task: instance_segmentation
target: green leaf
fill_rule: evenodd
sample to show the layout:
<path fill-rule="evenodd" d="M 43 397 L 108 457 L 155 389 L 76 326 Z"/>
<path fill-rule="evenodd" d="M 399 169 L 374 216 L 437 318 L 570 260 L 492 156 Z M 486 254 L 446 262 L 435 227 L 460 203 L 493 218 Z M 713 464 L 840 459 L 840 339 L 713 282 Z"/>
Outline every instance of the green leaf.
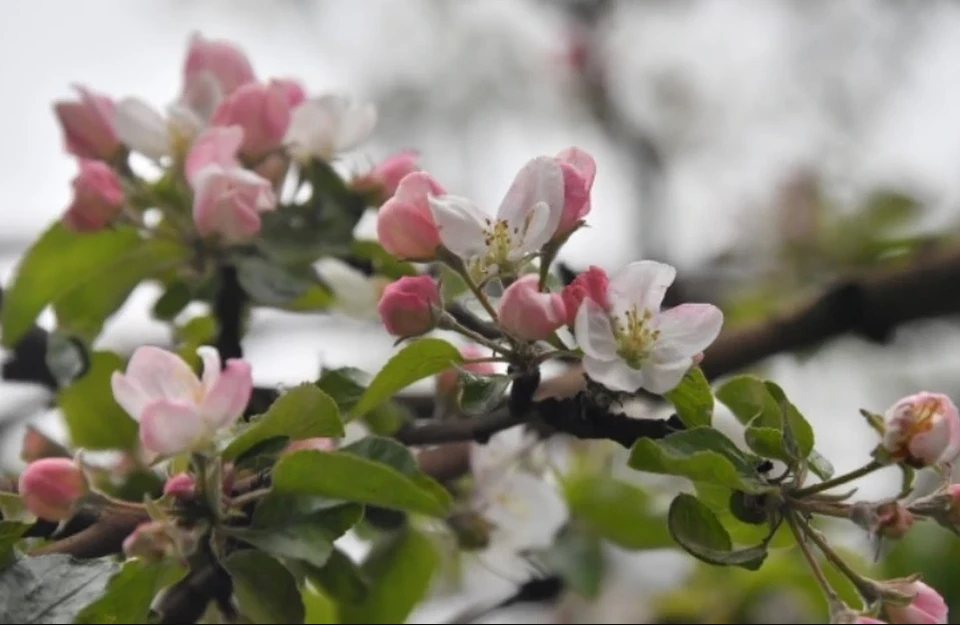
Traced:
<path fill-rule="evenodd" d="M 734 550 L 730 537 L 711 509 L 690 494 L 679 494 L 672 502 L 668 512 L 668 525 L 672 536 L 683 549 L 695 557 L 710 564 L 726 566 L 737 566 L 750 570 L 758 570 L 767 556 L 767 550 L 765 544 L 743 549 Z"/>
<path fill-rule="evenodd" d="M 767 381 L 765 385 L 768 391 L 778 405 L 783 419 L 784 445 L 788 452 L 795 454 L 802 459 L 806 459 L 813 450 L 814 444 L 814 435 L 811 425 L 793 404 L 789 401 L 781 388 L 773 382 Z"/>
<path fill-rule="evenodd" d="M 23 535 L 33 525 L 30 523 L 8 520 L 2 520 L 0 523 L 0 570 L 13 560 L 14 556 L 14 547 Z"/>
<path fill-rule="evenodd" d="M 700 426 L 707 426 L 711 424 L 714 406 L 714 402 L 710 386 L 702 371 L 699 367 L 692 367 L 685 375 L 678 386 L 664 395 L 664 396 L 675 408 L 679 417 L 688 428 Z"/>
<path fill-rule="evenodd" d="M 445 515 L 451 504 L 450 497 L 439 484 L 422 475 L 412 478 L 385 464 L 342 451 L 328 452 L 306 450 L 292 453 L 280 459 L 275 466 L 273 477 L 276 492 L 297 495 L 314 495 L 439 516 Z"/>
<path fill-rule="evenodd" d="M 104 594 L 81 610 L 73 622 L 80 624 L 108 624 L 147 623 L 152 602 L 159 591 L 177 582 L 185 576 L 187 569 L 174 562 L 150 562 L 137 558 L 125 560 L 121 569 L 111 577 L 106 587 Z"/>
<path fill-rule="evenodd" d="M 547 566 L 558 574 L 570 588 L 585 598 L 594 599 L 598 596 L 604 580 L 606 565 L 602 543 L 595 535 L 575 529 L 573 525 L 567 525 L 561 532 L 552 546 L 538 554 Z"/>
<path fill-rule="evenodd" d="M 309 567 L 307 573 L 309 580 L 322 589 L 341 604 L 359 604 L 366 600 L 369 589 L 369 582 L 360 567 L 341 550 L 335 548 L 323 568 Z"/>
<path fill-rule="evenodd" d="M 700 427 L 673 433 L 660 440 L 640 439 L 633 446 L 628 464 L 636 470 L 687 477 L 693 481 L 703 481 L 755 493 L 766 492 L 771 488 L 764 484 L 754 465 L 734 443 L 720 432 L 708 427 Z"/>
<path fill-rule="evenodd" d="M 417 462 L 407 447 L 394 440 L 376 436 L 368 436 L 342 448 L 338 451 L 352 454 L 391 466 L 402 474 L 409 477 L 419 474 Z"/>
<path fill-rule="evenodd" d="M 77 339 L 59 331 L 55 331 L 48 334 L 45 358 L 45 363 L 55 379 L 60 386 L 66 386 L 83 374 L 88 364 L 85 347 L 81 341 Z"/>
<path fill-rule="evenodd" d="M 464 413 L 475 416 L 489 413 L 501 402 L 507 389 L 511 382 L 510 376 L 504 375 L 477 375 L 464 370 L 460 370 L 459 377 L 462 383 L 462 391 L 460 397 L 460 406 Z"/>
<path fill-rule="evenodd" d="M 335 624 L 339 623 L 337 611 L 337 604 L 321 589 L 316 587 L 312 584 L 306 582 L 301 592 L 301 599 L 304 605 L 305 611 L 305 617 L 303 621 L 305 625 L 320 625 Z"/>
<path fill-rule="evenodd" d="M 350 412 L 363 395 L 372 378 L 367 372 L 354 367 L 341 367 L 343 368 L 328 369 L 324 370 L 316 384 L 323 391 L 333 398 L 342 413 Z"/>
<path fill-rule="evenodd" d="M 745 425 L 758 418 L 754 426 L 782 429 L 780 418 L 780 410 L 777 402 L 771 395 L 763 381 L 753 376 L 747 375 L 741 375 L 732 378 L 717 389 L 715 394 L 718 401 L 726 405 L 740 422 Z"/>
<path fill-rule="evenodd" d="M 795 461 L 794 455 L 786 451 L 782 431 L 776 428 L 768 427 L 747 427 L 745 431 L 745 442 L 750 449 L 762 457 L 781 460 L 789 464 Z"/>
<path fill-rule="evenodd" d="M 398 279 L 404 276 L 415 276 L 419 274 L 413 264 L 399 260 L 384 250 L 378 242 L 373 240 L 354 240 L 351 247 L 352 257 L 371 261 L 375 274 L 383 275 L 392 279 Z"/>
<path fill-rule="evenodd" d="M 363 515 L 363 508 L 355 504 L 347 504 L 317 512 L 309 516 L 292 518 L 281 524 L 261 529 L 230 529 L 225 531 L 230 535 L 242 540 L 274 556 L 304 561 L 316 567 L 322 567 L 327 561 L 334 549 L 334 541 L 338 539 L 359 521 Z"/>
<path fill-rule="evenodd" d="M 252 300 L 258 303 L 268 305 L 282 305 L 292 301 L 304 294 L 310 285 L 310 281 L 293 273 L 281 266 L 258 256 L 244 256 L 236 260 L 237 277 L 241 285 Z"/>
<path fill-rule="evenodd" d="M 370 588 L 363 602 L 341 604 L 341 619 L 343 623 L 356 624 L 383 624 L 404 623 L 413 609 L 425 595 L 439 561 L 438 555 L 428 539 L 414 530 L 407 528 L 374 549 L 362 566 L 362 571 L 370 581 Z"/>
<path fill-rule="evenodd" d="M 123 303 L 133 287 L 163 263 L 179 257 L 185 251 L 179 246 L 169 242 L 144 241 L 133 228 L 121 227 L 85 234 L 72 233 L 58 221 L 50 227 L 27 251 L 18 265 L 12 285 L 6 291 L 0 316 L 3 345 L 10 348 L 23 336 L 46 306 L 54 304 L 61 325 L 84 335 L 96 334 L 105 319 Z"/>
<path fill-rule="evenodd" d="M 260 551 L 252 550 L 242 550 L 233 553 L 222 562 L 232 579 L 234 590 L 241 612 L 254 623 L 271 624 L 302 623 L 304 618 L 304 608 L 296 582 L 293 576 L 282 564 L 272 557 Z"/>
<path fill-rule="evenodd" d="M 23 557 L 0 572 L 0 623 L 46 624 L 51 623 L 72 623 L 80 610 L 101 596 L 111 577 L 120 567 L 112 558 L 78 560 L 64 554 L 51 554 L 33 557 Z"/>
<path fill-rule="evenodd" d="M 353 417 L 361 416 L 388 400 L 399 391 L 422 379 L 440 372 L 452 366 L 463 364 L 463 356 L 457 348 L 445 340 L 434 338 L 422 338 L 410 343 L 391 358 L 374 378 L 363 395 L 351 411 Z"/>
<path fill-rule="evenodd" d="M 116 449 L 129 449 L 136 443 L 138 425 L 114 400 L 110 382 L 111 373 L 124 368 L 124 361 L 113 352 L 97 351 L 92 354 L 90 367 L 84 375 L 57 393 L 57 404 L 64 414 L 72 443 L 76 446 L 93 450 Z"/>
<path fill-rule="evenodd" d="M 298 312 L 306 312 L 326 310 L 330 308 L 335 302 L 336 298 L 329 288 L 319 283 L 311 283 L 306 288 L 299 296 L 283 304 L 282 308 L 289 311 Z"/>
<path fill-rule="evenodd" d="M 315 437 L 340 437 L 344 432 L 335 401 L 312 383 L 303 383 L 282 394 L 263 415 L 257 418 L 247 429 L 234 439 L 224 451 L 223 455 L 226 460 L 235 459 L 256 445 L 274 437 L 285 437 L 291 440 L 300 440 Z"/>
<path fill-rule="evenodd" d="M 583 475 L 564 482 L 564 490 L 571 514 L 581 523 L 598 535 L 624 548 L 634 550 L 662 548 L 671 544 L 664 517 L 653 512 L 649 496 L 636 486 L 602 475 Z"/>
<path fill-rule="evenodd" d="M 731 504 L 735 500 L 737 491 L 721 486 L 699 482 L 694 485 L 696 490 L 697 498 L 711 509 L 716 517 L 722 524 L 735 543 L 744 544 L 754 544 L 767 541 L 771 547 L 790 547 L 796 545 L 793 536 L 785 524 L 781 526 L 771 539 L 769 524 L 758 524 L 742 522 L 733 512 Z"/>
<path fill-rule="evenodd" d="M 193 293 L 186 283 L 181 280 L 176 280 L 167 286 L 165 292 L 155 301 L 152 311 L 153 315 L 160 320 L 170 321 L 186 308 L 193 298 Z"/>

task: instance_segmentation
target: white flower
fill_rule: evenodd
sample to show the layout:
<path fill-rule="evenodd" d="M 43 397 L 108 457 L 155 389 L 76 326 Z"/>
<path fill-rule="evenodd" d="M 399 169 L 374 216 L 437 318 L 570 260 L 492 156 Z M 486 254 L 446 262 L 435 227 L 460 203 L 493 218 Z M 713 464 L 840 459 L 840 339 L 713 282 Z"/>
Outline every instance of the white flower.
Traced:
<path fill-rule="evenodd" d="M 206 122 L 196 113 L 189 108 L 179 103 L 169 106 L 167 119 L 142 99 L 136 98 L 126 98 L 117 103 L 114 114 L 114 129 L 120 141 L 130 149 L 156 161 L 179 151 L 183 151 L 206 126 Z"/>
<path fill-rule="evenodd" d="M 516 264 L 528 255 L 536 252 L 554 236 L 560 221 L 564 205 L 564 185 L 562 169 L 556 159 L 549 157 L 538 157 L 530 161 L 520 170 L 501 203 L 496 218 L 492 218 L 466 198 L 450 195 L 429 198 L 432 213 L 443 245 L 466 262 L 471 271 L 483 276 L 495 268 L 508 272 L 513 270 Z"/>
<path fill-rule="evenodd" d="M 372 103 L 358 104 L 338 95 L 327 95 L 305 100 L 293 110 L 290 124 L 287 130 L 283 143 L 287 145 L 295 158 L 302 161 L 314 157 L 324 160 L 329 160 L 337 153 L 351 149 L 366 140 L 374 129 L 377 119 L 376 109 Z"/>
<path fill-rule="evenodd" d="M 707 304 L 684 304 L 660 313 L 660 307 L 666 290 L 675 279 L 676 270 L 668 265 L 652 261 L 641 261 L 630 264 L 611 279 L 607 295 L 606 307 L 590 298 L 584 300 L 577 313 L 575 325 L 575 336 L 584 354 L 582 362 L 586 373 L 593 380 L 612 390 L 632 393 L 644 388 L 654 393 L 662 394 L 676 387 L 693 362 L 693 358 L 715 340 L 722 326 L 723 314 L 717 307 Z"/>

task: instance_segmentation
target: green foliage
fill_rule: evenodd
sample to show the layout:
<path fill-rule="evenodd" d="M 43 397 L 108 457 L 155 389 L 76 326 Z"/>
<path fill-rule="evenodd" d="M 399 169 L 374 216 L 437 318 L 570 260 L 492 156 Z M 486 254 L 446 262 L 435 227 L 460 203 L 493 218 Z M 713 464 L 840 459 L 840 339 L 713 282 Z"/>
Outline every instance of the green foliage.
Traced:
<path fill-rule="evenodd" d="M 369 588 L 362 601 L 353 603 L 343 602 L 340 606 L 341 622 L 347 624 L 380 624 L 403 623 L 413 609 L 426 594 L 439 561 L 435 548 L 425 536 L 407 527 L 376 546 L 361 566 L 362 573 L 369 581 Z"/>
<path fill-rule="evenodd" d="M 138 425 L 114 400 L 111 388 L 110 379 L 113 372 L 124 369 L 124 361 L 113 352 L 97 351 L 91 355 L 89 368 L 85 374 L 57 393 L 57 404 L 64 414 L 72 443 L 92 450 L 117 449 L 129 449 L 136 442 Z"/>
<path fill-rule="evenodd" d="M 317 386 L 332 397 L 336 402 L 342 415 L 348 415 L 363 395 L 373 377 L 366 372 L 351 366 L 324 370 L 317 382 Z M 409 412 L 395 401 L 387 400 L 364 414 L 363 419 L 375 434 L 389 434 L 393 432 L 409 419 Z"/>
<path fill-rule="evenodd" d="M 749 458 L 731 441 L 719 431 L 706 427 L 699 427 L 674 433 L 660 440 L 639 439 L 631 450 L 629 465 L 636 470 L 686 477 L 695 482 L 703 481 L 753 493 L 761 493 L 771 489 L 763 481 L 753 461 Z"/>
<path fill-rule="evenodd" d="M 234 592 L 242 613 L 254 623 L 271 624 L 302 623 L 304 618 L 304 608 L 295 578 L 279 561 L 263 552 L 255 550 L 244 550 L 235 552 L 223 561 L 223 565 L 230 575 L 233 583 Z"/>
<path fill-rule="evenodd" d="M 233 440 L 223 453 L 224 460 L 233 460 L 257 445 L 271 439 L 280 438 L 291 440 L 298 440 L 316 437 L 337 437 L 343 435 L 343 426 L 340 421 L 336 402 L 314 384 L 303 383 L 283 393 L 264 414 L 255 419 L 248 428 Z"/>
<path fill-rule="evenodd" d="M 688 428 L 710 425 L 712 421 L 714 401 L 709 383 L 699 367 L 692 367 L 685 375 L 678 386 L 664 395 L 664 396 L 675 408 L 679 417 Z"/>
<path fill-rule="evenodd" d="M 104 594 L 81 610 L 73 622 L 80 624 L 103 624 L 146 623 L 153 600 L 159 591 L 177 582 L 185 576 L 187 569 L 171 561 L 151 562 L 135 558 L 124 562 L 120 570 L 112 576 L 106 586 Z"/>
<path fill-rule="evenodd" d="M 486 414 L 495 409 L 502 400 L 507 389 L 511 382 L 510 376 L 504 375 L 479 375 L 460 369 L 459 376 L 463 386 L 460 395 L 460 406 L 464 413 L 470 415 L 479 415 Z"/>
<path fill-rule="evenodd" d="M 568 523 L 560 533 L 552 546 L 537 553 L 544 564 L 559 575 L 570 588 L 585 598 L 594 599 L 599 595 L 606 572 L 606 562 L 601 539 L 591 532 Z"/>
<path fill-rule="evenodd" d="M 67 555 L 51 554 L 41 556 L 21 558 L 14 563 L 0 570 L 0 623 L 34 623 L 38 624 L 71 623 L 79 611 L 100 598 L 112 576 L 121 566 L 110 558 L 79 560 Z"/>
<path fill-rule="evenodd" d="M 354 258 L 371 261 L 374 273 L 393 279 L 398 279 L 404 276 L 414 276 L 418 273 L 416 269 L 411 263 L 398 260 L 383 249 L 379 242 L 372 240 L 354 240 L 351 246 L 351 254 Z"/>
<path fill-rule="evenodd" d="M 6 520 L 0 521 L 0 570 L 13 560 L 14 556 L 14 547 L 22 536 L 33 524 L 18 521 Z"/>
<path fill-rule="evenodd" d="M 235 258 L 238 280 L 245 291 L 256 304 L 299 310 L 321 310 L 327 308 L 334 300 L 333 294 L 319 279 L 312 267 L 288 267 L 260 256 L 245 255 Z"/>
<path fill-rule="evenodd" d="M 654 512 L 648 495 L 640 488 L 605 475 L 581 475 L 564 481 L 564 491 L 571 514 L 577 521 L 597 535 L 623 548 L 634 550 L 663 548 L 672 544 L 663 515 Z"/>
<path fill-rule="evenodd" d="M 365 574 L 355 562 L 341 550 L 335 548 L 323 568 L 308 567 L 307 576 L 310 582 L 323 590 L 326 595 L 336 600 L 339 605 L 355 605 L 365 602 L 369 593 L 370 583 Z"/>
<path fill-rule="evenodd" d="M 759 569 L 767 555 L 766 544 L 735 550 L 730 536 L 710 508 L 690 494 L 680 494 L 672 501 L 668 514 L 668 524 L 670 532 L 676 542 L 686 551 L 695 557 L 711 564 L 742 567 L 751 570 Z"/>
<path fill-rule="evenodd" d="M 352 417 L 359 417 L 380 405 L 402 389 L 424 378 L 441 372 L 452 366 L 462 364 L 463 357 L 458 349 L 447 341 L 436 338 L 421 338 L 410 343 L 392 357 L 373 379 L 364 393 L 351 410 Z"/>

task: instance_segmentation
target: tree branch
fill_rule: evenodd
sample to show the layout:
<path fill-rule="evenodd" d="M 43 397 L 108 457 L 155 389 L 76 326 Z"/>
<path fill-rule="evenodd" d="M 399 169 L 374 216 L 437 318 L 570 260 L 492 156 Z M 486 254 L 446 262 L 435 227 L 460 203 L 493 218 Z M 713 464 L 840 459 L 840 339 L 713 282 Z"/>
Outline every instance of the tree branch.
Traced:
<path fill-rule="evenodd" d="M 120 553 L 123 542 L 141 523 L 151 520 L 146 512 L 138 512 L 128 509 L 111 508 L 103 511 L 94 523 L 82 531 L 32 551 L 30 555 L 61 554 L 68 554 L 78 558 L 95 558 Z"/>
<path fill-rule="evenodd" d="M 218 334 L 215 345 L 224 367 L 227 359 L 242 358 L 242 316 L 249 298 L 239 282 L 237 269 L 231 265 L 223 265 L 219 271 L 220 283 L 213 304 L 213 314 L 218 324 Z"/>

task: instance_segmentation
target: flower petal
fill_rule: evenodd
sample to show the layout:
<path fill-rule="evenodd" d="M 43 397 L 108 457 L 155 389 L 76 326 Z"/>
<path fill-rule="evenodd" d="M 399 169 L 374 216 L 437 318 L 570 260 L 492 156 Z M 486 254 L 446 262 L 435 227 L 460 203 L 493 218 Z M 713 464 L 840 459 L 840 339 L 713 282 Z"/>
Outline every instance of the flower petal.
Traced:
<path fill-rule="evenodd" d="M 632 393 L 644 386 L 645 379 L 641 370 L 632 368 L 623 359 L 603 360 L 597 359 L 590 356 L 585 356 L 582 360 L 584 370 L 589 377 L 596 382 L 611 390 Z"/>
<path fill-rule="evenodd" d="M 220 376 L 222 367 L 221 359 L 217 350 L 213 347 L 204 345 L 196 349 L 196 353 L 200 356 L 203 366 L 201 381 L 204 393 L 205 394 L 209 393 Z"/>
<path fill-rule="evenodd" d="M 203 443 L 212 432 L 200 417 L 196 406 L 181 402 L 161 400 L 149 403 L 144 409 L 140 424 L 140 440 L 145 448 L 162 455 L 172 455 L 190 450 Z"/>
<path fill-rule="evenodd" d="M 575 147 L 570 147 L 560 152 L 557 156 L 558 159 L 569 164 L 580 174 L 584 181 L 588 191 L 592 187 L 596 173 L 596 165 L 595 161 L 591 155 L 582 149 Z"/>
<path fill-rule="evenodd" d="M 643 388 L 653 393 L 662 394 L 674 389 L 680 382 L 683 377 L 693 364 L 692 357 L 669 361 L 659 361 L 654 357 L 645 361 L 641 368 L 643 375 Z"/>
<path fill-rule="evenodd" d="M 629 264 L 611 278 L 609 287 L 610 301 L 614 314 L 621 315 L 632 307 L 658 312 L 667 289 L 673 282 L 676 276 L 676 269 L 669 265 L 654 261 L 638 261 Z"/>
<path fill-rule="evenodd" d="M 527 234 L 522 238 L 531 249 L 538 249 L 552 237 L 560 221 L 564 205 L 564 180 L 562 170 L 558 162 L 553 158 L 542 156 L 528 161 L 518 173 L 504 197 L 497 214 L 498 219 L 506 220 L 512 229 L 517 228 Z M 535 228 L 530 214 L 539 203 L 544 203 L 545 216 L 539 217 Z"/>
<path fill-rule="evenodd" d="M 336 150 L 345 151 L 353 148 L 365 141 L 372 133 L 376 125 L 378 117 L 376 108 L 371 102 L 360 105 L 352 104 L 345 110 L 337 133 Z"/>
<path fill-rule="evenodd" d="M 151 400 L 136 383 L 132 382 L 127 376 L 118 371 L 114 371 L 111 377 L 111 385 L 115 401 L 135 420 L 139 420 L 142 412 L 144 408 Z"/>
<path fill-rule="evenodd" d="M 499 479 L 485 498 L 490 505 L 483 510 L 483 516 L 497 528 L 496 543 L 519 550 L 548 546 L 553 543 L 554 535 L 567 520 L 568 512 L 566 506 L 555 488 L 541 477 L 523 471 L 513 470 Z"/>
<path fill-rule="evenodd" d="M 443 245 L 460 258 L 469 258 L 485 251 L 484 233 L 490 220 L 474 203 L 465 198 L 452 195 L 445 195 L 438 197 L 429 197 L 430 207 Z"/>
<path fill-rule="evenodd" d="M 720 332 L 723 322 L 723 314 L 718 307 L 708 304 L 684 304 L 666 311 L 657 316 L 655 323 L 660 335 L 653 348 L 660 361 L 675 360 L 690 357 L 702 351 L 716 339 Z"/>
<path fill-rule="evenodd" d="M 170 153 L 170 145 L 167 124 L 162 115 L 144 101 L 138 98 L 127 98 L 116 104 L 113 121 L 114 129 L 120 141 L 130 148 L 154 160 L 158 160 Z"/>
<path fill-rule="evenodd" d="M 612 360 L 617 359 L 617 346 L 609 316 L 597 303 L 590 299 L 584 299 L 577 312 L 574 330 L 574 334 L 578 344 L 585 354 L 596 360 Z"/>
<path fill-rule="evenodd" d="M 202 400 L 200 411 L 206 421 L 215 429 L 232 424 L 243 412 L 250 399 L 253 385 L 250 364 L 240 359 L 230 359 L 212 387 Z"/>
<path fill-rule="evenodd" d="M 192 402 L 198 395 L 201 389 L 201 384 L 194 372 L 180 357 L 173 353 L 152 345 L 146 345 L 138 348 L 133 354 L 127 366 L 126 377 L 134 384 L 151 400 L 165 399 Z"/>

